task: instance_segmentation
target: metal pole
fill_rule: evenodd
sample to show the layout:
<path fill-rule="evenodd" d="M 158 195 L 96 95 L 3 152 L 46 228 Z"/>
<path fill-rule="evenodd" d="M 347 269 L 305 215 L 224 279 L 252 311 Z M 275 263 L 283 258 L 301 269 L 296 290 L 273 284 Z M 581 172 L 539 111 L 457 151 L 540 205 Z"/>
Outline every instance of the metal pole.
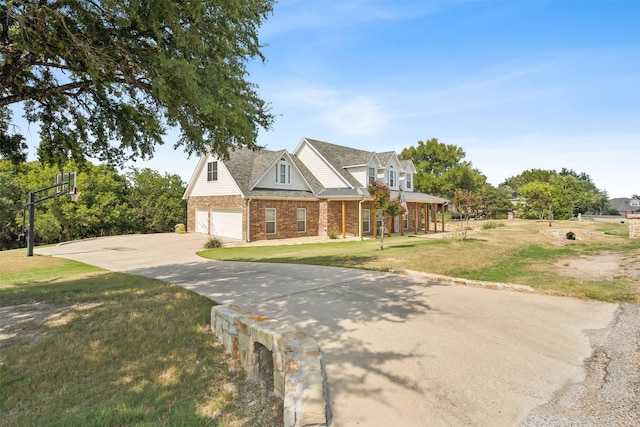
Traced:
<path fill-rule="evenodd" d="M 34 222 L 35 200 L 35 193 L 30 191 L 29 196 L 28 207 L 29 217 L 27 233 L 27 257 L 33 257 L 34 237 Z"/>

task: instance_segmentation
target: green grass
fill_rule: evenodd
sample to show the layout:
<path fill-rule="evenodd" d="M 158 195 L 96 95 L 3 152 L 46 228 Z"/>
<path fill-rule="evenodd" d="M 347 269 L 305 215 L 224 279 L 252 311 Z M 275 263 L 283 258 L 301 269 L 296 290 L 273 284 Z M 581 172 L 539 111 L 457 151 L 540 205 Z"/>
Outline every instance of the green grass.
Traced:
<path fill-rule="evenodd" d="M 484 227 L 485 223 L 473 224 L 482 229 L 463 240 L 458 238 L 432 239 L 422 237 L 400 236 L 388 237 L 384 239 L 385 250 L 379 251 L 379 240 L 293 245 L 236 247 L 199 252 L 201 256 L 217 260 L 263 262 L 321 265 L 387 271 L 391 268 L 400 268 L 479 280 L 523 284 L 531 286 L 544 293 L 611 302 L 640 302 L 640 288 L 633 278 L 623 274 L 610 280 L 589 280 L 558 275 L 553 265 L 559 260 L 610 252 L 633 258 L 640 256 L 640 239 L 608 237 L 591 241 L 570 241 L 541 234 L 539 230 L 548 230 L 548 224 L 535 221 L 498 221 L 496 226 Z M 555 221 L 554 228 L 588 229 L 605 228 L 610 235 L 621 236 L 627 229 L 615 224 L 585 224 Z"/>
<path fill-rule="evenodd" d="M 5 333 L 13 331 L 16 337 L 0 340 L 0 425 L 5 426 L 44 425 L 49 426 L 104 426 L 109 425 L 170 426 L 183 425 L 241 426 L 258 424 L 238 402 L 236 392 L 244 377 L 240 369 L 232 368 L 227 355 L 211 334 L 209 324 L 212 301 L 179 287 L 156 280 L 126 274 L 107 272 L 79 263 L 44 257 L 25 258 L 19 251 L 0 252 L 0 308 L 17 310 L 0 321 L 23 320 L 18 329 L 3 329 Z M 22 271 L 16 271 L 16 264 L 22 264 Z"/>

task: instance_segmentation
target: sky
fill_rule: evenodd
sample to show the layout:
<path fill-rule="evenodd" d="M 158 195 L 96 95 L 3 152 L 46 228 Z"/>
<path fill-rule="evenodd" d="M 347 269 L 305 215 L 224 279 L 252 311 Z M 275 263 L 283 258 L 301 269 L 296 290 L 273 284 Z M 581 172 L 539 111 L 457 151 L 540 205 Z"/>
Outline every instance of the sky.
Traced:
<path fill-rule="evenodd" d="M 598 188 L 607 191 L 610 197 L 629 197 L 640 192 L 640 0 L 522 0 L 500 1 L 484 0 L 452 1 L 400 0 L 281 0 L 259 32 L 266 61 L 251 61 L 248 79 L 259 86 L 259 95 L 269 103 L 276 119 L 272 129 L 259 135 L 258 143 L 271 150 L 285 149 L 292 152 L 304 136 L 369 151 L 398 151 L 431 138 L 463 148 L 467 160 L 496 186 L 508 178 L 531 168 L 560 170 L 566 168 L 589 174 Z M 134 165 L 180 175 L 188 182 L 199 159 L 172 149 L 177 133 L 170 132 L 154 158 Z"/>

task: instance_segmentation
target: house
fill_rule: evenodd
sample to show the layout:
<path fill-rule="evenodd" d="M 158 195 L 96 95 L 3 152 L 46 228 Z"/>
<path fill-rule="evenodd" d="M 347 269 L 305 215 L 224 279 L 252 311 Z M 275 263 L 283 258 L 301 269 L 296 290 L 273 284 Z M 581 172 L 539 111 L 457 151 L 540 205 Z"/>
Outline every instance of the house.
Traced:
<path fill-rule="evenodd" d="M 629 214 L 640 213 L 640 199 L 624 198 L 616 198 L 609 200 L 609 202 L 611 209 L 617 211 L 621 216 L 626 218 Z"/>
<path fill-rule="evenodd" d="M 278 151 L 237 149 L 231 152 L 227 160 L 211 155 L 203 156 L 199 161 L 183 197 L 187 202 L 187 231 L 250 241 L 255 240 L 327 235 L 331 232 L 341 236 L 376 236 L 382 228 L 381 220 L 376 217 L 374 203 L 367 190 L 369 183 L 374 180 L 387 184 L 393 197 L 398 197 L 402 189 L 409 213 L 395 217 L 386 228 L 391 232 L 436 232 L 438 225 L 444 232 L 444 210 L 449 200 L 415 191 L 413 177 L 417 171 L 411 161 L 399 159 L 395 152 L 378 153 L 355 149 L 304 137 L 292 154 L 283 149 Z M 435 220 L 436 212 L 441 214 L 440 224 Z"/>

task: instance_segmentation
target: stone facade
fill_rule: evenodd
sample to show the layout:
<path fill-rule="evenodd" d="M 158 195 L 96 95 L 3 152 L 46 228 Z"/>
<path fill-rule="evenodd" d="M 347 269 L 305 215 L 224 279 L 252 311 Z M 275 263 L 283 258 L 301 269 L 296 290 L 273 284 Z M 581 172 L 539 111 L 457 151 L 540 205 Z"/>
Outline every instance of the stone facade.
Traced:
<path fill-rule="evenodd" d="M 632 238 L 640 238 L 640 214 L 628 214 L 627 217 L 629 228 L 629 237 Z"/>
<path fill-rule="evenodd" d="M 315 427 L 328 425 L 330 411 L 326 378 L 321 351 L 316 341 L 302 332 L 265 317 L 246 312 L 235 306 L 220 305 L 212 307 L 211 316 L 211 326 L 214 333 L 222 342 L 226 351 L 238 360 L 247 373 L 248 380 L 257 382 L 264 381 L 268 384 L 273 384 L 273 393 L 284 400 L 284 427 Z M 263 378 L 266 373 L 270 373 L 273 378 Z"/>

